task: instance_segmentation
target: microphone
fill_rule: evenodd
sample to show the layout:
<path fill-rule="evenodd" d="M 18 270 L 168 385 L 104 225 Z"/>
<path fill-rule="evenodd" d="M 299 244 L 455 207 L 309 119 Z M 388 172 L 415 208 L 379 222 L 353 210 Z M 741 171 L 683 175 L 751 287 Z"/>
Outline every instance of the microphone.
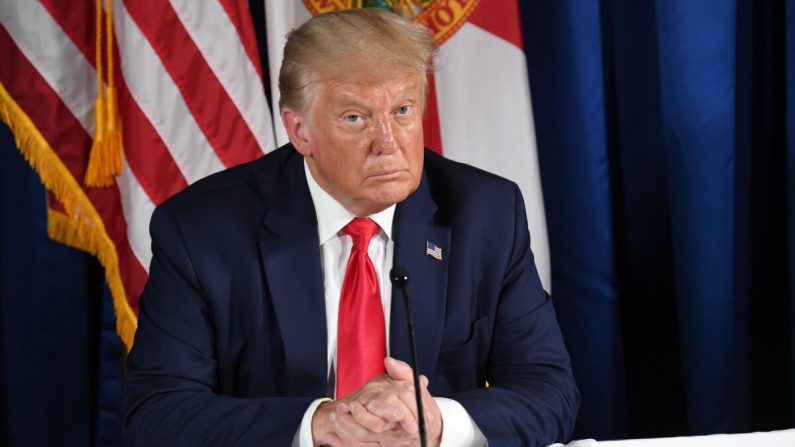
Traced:
<path fill-rule="evenodd" d="M 415 396 L 418 415 L 418 424 L 420 437 L 421 447 L 427 447 L 427 439 L 423 407 L 422 406 L 416 350 L 415 334 L 411 309 L 406 287 L 409 279 L 407 270 L 401 266 L 394 266 L 390 272 L 390 279 L 393 286 L 399 289 L 402 293 L 406 313 L 409 338 L 409 343 L 413 374 L 413 378 L 415 390 Z"/>

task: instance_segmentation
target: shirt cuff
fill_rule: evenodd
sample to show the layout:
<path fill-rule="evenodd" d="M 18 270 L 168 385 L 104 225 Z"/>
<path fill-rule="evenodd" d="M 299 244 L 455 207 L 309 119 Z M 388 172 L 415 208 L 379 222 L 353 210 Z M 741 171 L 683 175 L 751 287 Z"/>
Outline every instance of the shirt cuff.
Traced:
<path fill-rule="evenodd" d="M 298 430 L 293 438 L 292 447 L 313 447 L 314 443 L 312 433 L 312 421 L 314 414 L 321 403 L 332 400 L 328 398 L 322 398 L 313 401 L 305 412 Z"/>
<path fill-rule="evenodd" d="M 434 399 L 440 411 L 443 423 L 443 429 L 440 443 L 440 447 L 451 447 L 455 446 L 474 447 L 488 446 L 487 440 L 474 421 L 461 404 L 454 400 L 446 398 L 435 397 Z"/>

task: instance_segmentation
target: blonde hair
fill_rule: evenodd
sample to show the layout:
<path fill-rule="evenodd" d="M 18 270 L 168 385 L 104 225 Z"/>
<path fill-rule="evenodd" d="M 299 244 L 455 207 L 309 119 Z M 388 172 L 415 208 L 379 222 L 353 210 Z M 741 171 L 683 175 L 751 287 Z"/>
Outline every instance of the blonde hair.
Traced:
<path fill-rule="evenodd" d="M 427 85 L 427 73 L 433 70 L 433 61 L 436 51 L 432 33 L 424 26 L 398 15 L 379 8 L 365 8 L 344 10 L 316 16 L 288 34 L 279 76 L 280 108 L 288 108 L 298 111 L 303 110 L 307 100 L 306 87 L 313 82 L 324 80 L 359 82 L 377 82 L 415 73 L 420 74 Z"/>

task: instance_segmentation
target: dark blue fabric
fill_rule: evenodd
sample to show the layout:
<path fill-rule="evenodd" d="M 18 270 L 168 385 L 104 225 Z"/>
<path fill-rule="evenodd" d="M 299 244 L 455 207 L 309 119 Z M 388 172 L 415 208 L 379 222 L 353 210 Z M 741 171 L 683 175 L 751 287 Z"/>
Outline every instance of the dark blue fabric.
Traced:
<path fill-rule="evenodd" d="M 793 69 L 795 14 L 784 1 L 664 1 L 604 0 L 600 2 L 527 0 L 521 3 L 551 249 L 552 293 L 583 399 L 574 437 L 617 438 L 776 429 L 793 426 L 795 342 L 792 277 L 795 231 L 793 121 Z"/>
<path fill-rule="evenodd" d="M 7 127 L 0 125 L 0 445 L 11 447 L 22 446 L 121 446 L 121 351 L 114 327 L 112 310 L 103 306 L 109 299 L 103 296 L 103 276 L 99 265 L 88 255 L 49 240 L 46 234 L 46 194 L 36 175 L 21 156 Z M 99 368 L 99 356 L 116 358 L 114 364 Z M 100 326 L 101 319 L 111 322 L 110 332 Z M 110 392 L 98 398 L 99 390 Z"/>
<path fill-rule="evenodd" d="M 789 268 L 788 272 L 789 282 L 789 326 L 790 346 L 789 356 L 791 368 L 795 369 L 795 125 L 790 124 L 787 128 L 787 174 L 788 212 L 787 217 L 789 250 Z M 786 65 L 786 122 L 795 124 L 795 6 L 791 2 L 786 5 L 785 19 L 786 39 L 785 49 Z M 795 374 L 790 373 L 790 404 L 795 408 Z"/>

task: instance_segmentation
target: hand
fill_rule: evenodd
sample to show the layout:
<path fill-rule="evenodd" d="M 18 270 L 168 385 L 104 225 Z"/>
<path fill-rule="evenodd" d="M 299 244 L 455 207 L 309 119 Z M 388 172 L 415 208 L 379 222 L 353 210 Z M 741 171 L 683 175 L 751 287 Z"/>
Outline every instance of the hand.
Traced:
<path fill-rule="evenodd" d="M 313 416 L 312 427 L 315 445 L 419 445 L 419 438 L 412 372 L 409 365 L 388 357 L 384 362 L 388 373 L 374 378 L 359 389 L 339 400 L 321 404 Z M 430 445 L 438 445 L 441 436 L 442 420 L 437 406 L 427 389 L 428 379 L 422 375 L 420 382 Z"/>
<path fill-rule="evenodd" d="M 420 374 L 419 379 L 421 390 L 421 396 L 426 426 L 426 430 L 428 445 L 433 446 L 439 446 L 443 429 L 443 423 L 439 408 L 427 388 L 429 383 L 428 377 Z M 388 357 L 385 362 L 387 373 L 392 380 L 406 381 L 413 384 L 413 370 L 407 363 Z M 411 387 L 410 403 L 409 407 L 413 410 L 413 417 L 417 420 L 416 398 L 413 387 Z M 405 402 L 405 396 L 403 396 Z"/>

